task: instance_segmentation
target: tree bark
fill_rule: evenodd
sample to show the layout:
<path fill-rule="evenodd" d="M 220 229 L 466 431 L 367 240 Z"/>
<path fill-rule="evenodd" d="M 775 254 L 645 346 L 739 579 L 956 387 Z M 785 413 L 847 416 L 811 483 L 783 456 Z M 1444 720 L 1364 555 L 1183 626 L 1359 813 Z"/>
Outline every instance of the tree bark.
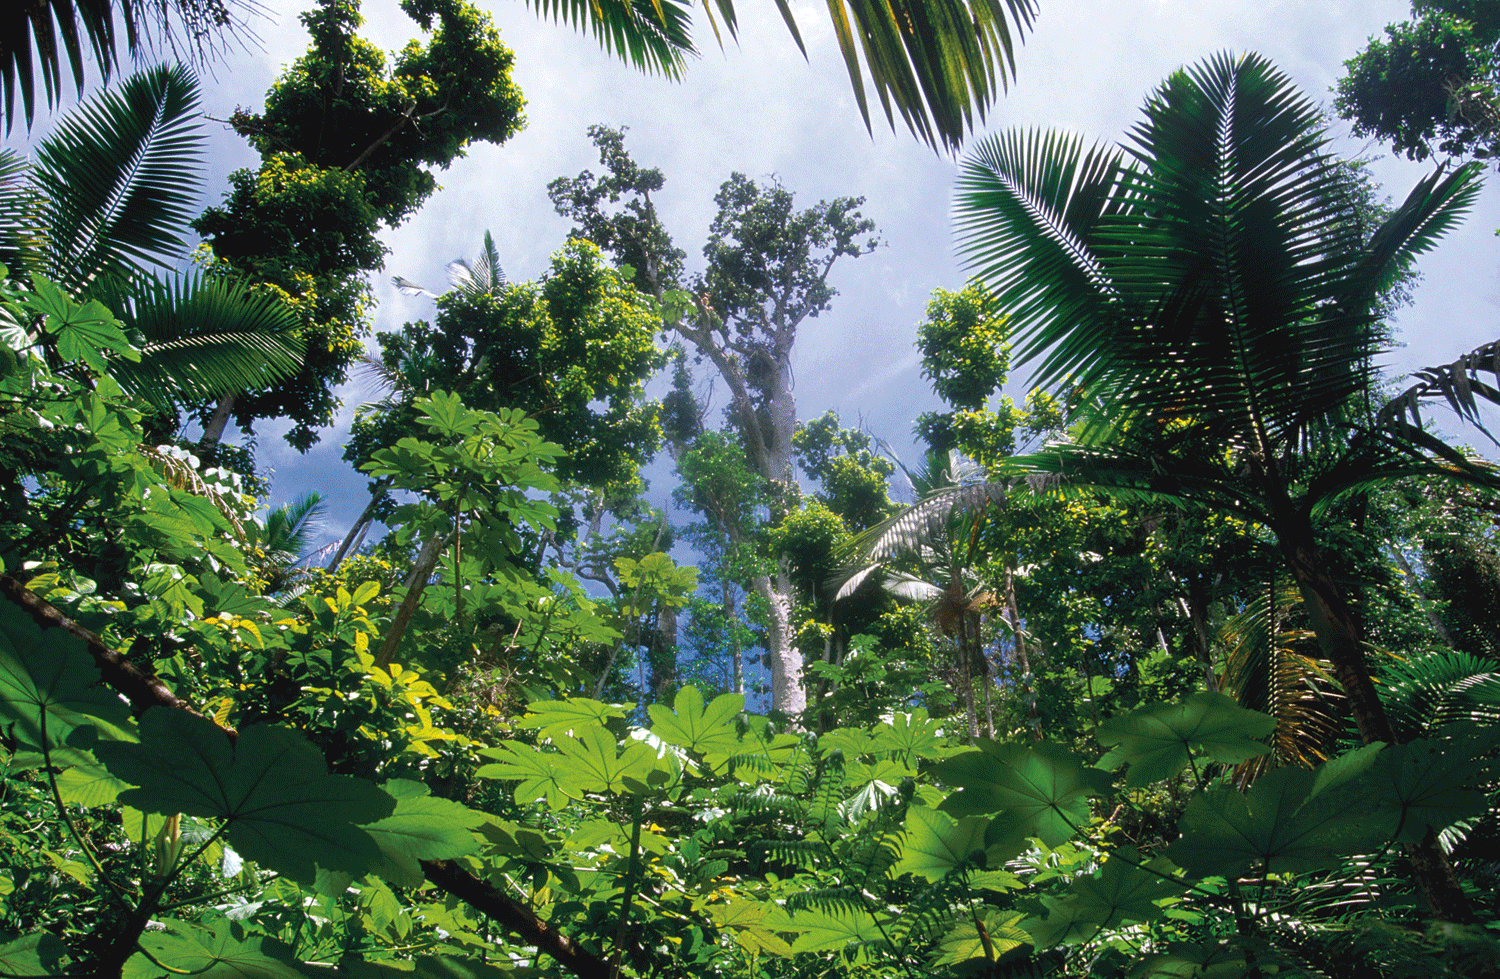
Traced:
<path fill-rule="evenodd" d="M 1304 600 L 1304 607 L 1323 654 L 1331 662 L 1364 744 L 1397 742 L 1365 661 L 1360 624 L 1340 587 L 1320 558 L 1310 518 L 1304 513 L 1285 508 L 1273 529 Z M 1421 842 L 1403 845 L 1414 879 L 1438 919 L 1466 923 L 1478 920 L 1434 834 L 1430 830 Z"/>
<path fill-rule="evenodd" d="M 200 450 L 219 444 L 238 399 L 238 394 L 226 394 L 219 399 L 213 415 L 205 426 L 205 430 L 198 444 Z"/>

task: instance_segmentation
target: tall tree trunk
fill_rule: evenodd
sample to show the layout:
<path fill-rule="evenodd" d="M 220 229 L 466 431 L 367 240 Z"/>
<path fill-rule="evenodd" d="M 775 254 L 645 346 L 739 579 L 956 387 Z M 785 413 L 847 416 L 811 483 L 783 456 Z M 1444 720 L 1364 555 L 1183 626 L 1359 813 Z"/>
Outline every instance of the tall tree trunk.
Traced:
<path fill-rule="evenodd" d="M 1363 742 L 1397 743 L 1366 664 L 1359 620 L 1319 555 L 1310 517 L 1288 506 L 1279 515 L 1274 531 L 1304 600 L 1304 606 L 1324 656 L 1332 663 Z M 1414 878 L 1436 918 L 1458 922 L 1475 922 L 1475 914 L 1433 832 L 1429 832 L 1421 842 L 1404 846 Z"/>
<path fill-rule="evenodd" d="M 753 585 L 768 608 L 767 635 L 766 643 L 772 675 L 772 709 L 784 713 L 795 722 L 805 712 L 807 704 L 806 692 L 801 682 L 802 658 L 793 641 L 790 618 L 792 587 L 790 577 L 783 564 L 774 575 L 764 574 L 754 576 Z"/>

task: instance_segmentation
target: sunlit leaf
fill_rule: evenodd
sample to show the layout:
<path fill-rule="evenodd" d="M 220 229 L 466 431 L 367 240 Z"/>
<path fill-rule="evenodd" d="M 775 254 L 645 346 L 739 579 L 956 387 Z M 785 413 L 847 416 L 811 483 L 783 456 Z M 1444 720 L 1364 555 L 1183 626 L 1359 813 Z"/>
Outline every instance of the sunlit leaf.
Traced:
<path fill-rule="evenodd" d="M 381 787 L 397 801 L 392 815 L 361 827 L 374 839 L 382 854 L 382 860 L 373 871 L 396 885 L 407 887 L 418 887 L 425 878 L 418 861 L 453 858 L 476 852 L 479 848 L 472 831 L 486 821 L 484 816 L 456 802 L 430 796 L 428 787 L 422 783 L 405 780 L 391 780 Z"/>
<path fill-rule="evenodd" d="M 35 931 L 0 946 L 0 975 L 11 976 L 51 976 L 63 974 L 62 966 L 67 956 L 67 948 L 56 936 L 46 931 Z"/>
<path fill-rule="evenodd" d="M 236 938 L 235 923 L 227 919 L 219 919 L 211 928 L 179 921 L 167 920 L 164 928 L 144 931 L 139 940 L 139 945 L 173 973 L 190 975 L 199 979 L 306 979 L 285 960 L 266 954 L 267 946 L 283 951 L 274 940 L 259 935 Z M 162 970 L 143 960 L 126 969 L 127 974 L 161 976 Z"/>
<path fill-rule="evenodd" d="M 800 932 L 792 947 L 794 952 L 834 951 L 846 949 L 851 943 L 864 944 L 885 941 L 875 919 L 871 914 L 861 911 L 840 912 L 832 914 L 804 909 L 793 916 L 793 928 Z"/>
<path fill-rule="evenodd" d="M 702 694 L 695 685 L 686 685 L 678 692 L 672 711 L 659 704 L 651 704 L 648 709 L 652 722 L 652 732 L 668 743 L 704 754 L 712 752 L 732 752 L 738 747 L 739 737 L 734 721 L 744 708 L 744 696 L 740 694 L 722 694 L 705 707 Z"/>
<path fill-rule="evenodd" d="M 1031 944 L 1031 936 L 1020 927 L 1025 912 L 1007 910 L 981 905 L 979 911 L 960 915 L 955 926 L 938 943 L 938 954 L 932 964 L 938 966 L 958 966 L 975 959 L 998 961 L 1008 952 Z"/>
<path fill-rule="evenodd" d="M 982 859 L 986 848 L 985 832 L 990 820 L 984 817 L 972 816 L 956 819 L 940 811 L 914 805 L 907 810 L 901 858 L 891 872 L 897 874 L 914 873 L 934 883 L 960 865 Z"/>

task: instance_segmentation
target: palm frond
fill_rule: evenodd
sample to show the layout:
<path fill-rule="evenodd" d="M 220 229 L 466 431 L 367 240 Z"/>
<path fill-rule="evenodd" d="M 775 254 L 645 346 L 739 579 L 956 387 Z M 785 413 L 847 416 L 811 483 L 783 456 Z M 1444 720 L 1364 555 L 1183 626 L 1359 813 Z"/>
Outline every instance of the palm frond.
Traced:
<path fill-rule="evenodd" d="M 1479 413 L 1479 399 L 1500 406 L 1500 341 L 1494 341 L 1464 354 L 1449 365 L 1422 368 L 1411 375 L 1419 380 L 1384 406 L 1377 416 L 1382 423 L 1391 424 L 1409 413 L 1413 427 L 1420 429 L 1423 423 L 1420 412 L 1421 402 L 1442 400 L 1462 418 L 1473 424 L 1494 441 L 1495 437 L 1483 425 Z M 1492 384 L 1482 379 L 1485 374 L 1493 376 L 1497 383 Z"/>
<path fill-rule="evenodd" d="M 1112 287 L 1102 271 L 1102 257 L 1098 250 L 1101 225 L 1121 206 L 1118 189 L 1126 173 L 1122 152 L 1100 144 L 1087 149 L 1076 137 L 1034 131 L 1012 132 L 982 140 L 964 161 L 957 184 L 955 229 L 964 263 L 990 286 L 1018 337 L 1017 362 L 1029 362 L 1047 349 L 1049 337 L 1062 342 L 1034 380 L 1044 386 L 1074 371 L 1087 360 L 1090 337 L 1108 327 L 1108 302 Z M 1077 340 L 1055 336 L 1066 326 L 1079 330 Z"/>
<path fill-rule="evenodd" d="M 1265 589 L 1222 626 L 1220 640 L 1228 650 L 1221 682 L 1223 691 L 1243 707 L 1272 715 L 1278 721 L 1272 742 L 1273 752 L 1240 764 L 1235 770 L 1235 781 L 1244 786 L 1274 763 L 1312 767 L 1326 759 L 1326 749 L 1343 725 L 1336 702 L 1340 698 L 1329 678 L 1329 664 L 1303 650 L 1314 634 L 1289 623 L 1302 598 L 1293 586 L 1283 583 Z"/>
<path fill-rule="evenodd" d="M 208 277 L 194 273 L 168 280 L 138 279 L 110 302 L 122 319 L 140 337 L 141 362 L 113 361 L 111 371 L 124 389 L 159 405 L 188 405 L 265 386 L 295 374 L 302 366 L 304 343 L 297 333 L 299 324 L 294 314 L 274 295 L 254 292 L 248 284 L 225 277 Z"/>
<path fill-rule="evenodd" d="M 79 293 L 100 277 L 125 274 L 157 264 L 171 264 L 186 248 L 181 236 L 196 204 L 202 157 L 198 118 L 198 84 L 190 72 L 178 64 L 139 72 L 119 86 L 97 96 L 67 116 L 55 132 L 39 146 L 31 178 L 40 201 L 37 220 L 47 236 L 38 271 Z"/>
<path fill-rule="evenodd" d="M 527 0 L 528 4 L 541 15 L 591 32 L 604 50 L 641 70 L 676 79 L 684 74 L 687 56 L 696 53 L 689 31 L 693 3 L 682 0 Z M 730 28 L 733 34 L 734 25 L 731 19 Z"/>
<path fill-rule="evenodd" d="M 262 544 L 267 553 L 289 564 L 300 558 L 311 542 L 317 523 L 328 512 L 329 504 L 318 491 L 310 491 L 300 495 L 292 501 L 270 511 L 255 535 L 257 541 Z"/>
<path fill-rule="evenodd" d="M 868 129 L 872 124 L 867 82 L 892 128 L 898 116 L 911 132 L 935 148 L 957 149 L 1015 75 L 1015 46 L 1031 27 L 1038 8 L 1034 0 L 829 0 L 828 12 L 859 109 Z M 682 75 L 687 55 L 696 53 L 687 29 L 693 4 L 682 0 L 527 0 L 541 14 L 591 31 L 604 49 L 639 68 L 676 78 Z M 720 46 L 737 35 L 738 19 L 733 0 L 702 0 L 702 9 Z M 800 51 L 807 52 L 790 0 L 776 0 L 777 8 Z"/>
<path fill-rule="evenodd" d="M 456 290 L 470 297 L 492 295 L 505 286 L 506 280 L 491 233 L 486 230 L 480 254 L 472 264 L 467 259 L 458 259 L 447 266 L 450 285 Z"/>
<path fill-rule="evenodd" d="M 211 502 L 237 537 L 244 539 L 246 532 L 245 508 L 241 498 L 234 488 L 221 482 L 205 479 L 197 457 L 177 447 L 140 444 L 138 449 L 167 484 L 177 489 L 203 498 Z"/>
<path fill-rule="evenodd" d="M 64 68 L 71 77 L 75 91 L 83 93 L 87 64 L 108 81 L 118 65 L 122 53 L 135 58 L 153 49 L 165 48 L 173 60 L 204 63 L 238 37 L 255 38 L 239 14 L 263 12 L 259 0 L 30 0 L 0 5 L 0 82 L 7 131 L 12 127 L 18 105 L 29 128 L 35 119 L 37 75 L 41 77 L 45 108 L 53 108 L 62 102 Z"/>
<path fill-rule="evenodd" d="M 1468 170 L 1424 183 L 1366 245 L 1359 222 L 1352 220 L 1351 190 L 1338 161 L 1325 153 L 1321 112 L 1280 72 L 1260 57 L 1223 55 L 1173 75 L 1150 98 L 1128 141 L 1129 165 L 1114 150 L 1085 150 L 1077 139 L 1045 134 L 1014 134 L 982 143 L 966 161 L 956 204 L 962 253 L 1009 310 L 1015 331 L 1018 363 L 1035 363 L 1035 383 L 1090 391 L 1112 431 L 1146 431 L 1186 420 L 1204 444 L 1253 451 L 1263 459 L 1300 444 L 1374 381 L 1373 359 L 1385 337 L 1371 310 L 1383 282 L 1447 230 L 1473 199 L 1475 172 Z"/>
<path fill-rule="evenodd" d="M 1445 724 L 1463 721 L 1492 725 L 1500 724 L 1500 671 L 1493 660 L 1457 650 L 1438 649 L 1390 659 L 1383 667 L 1386 705 L 1398 734 L 1406 738 L 1417 737 Z"/>

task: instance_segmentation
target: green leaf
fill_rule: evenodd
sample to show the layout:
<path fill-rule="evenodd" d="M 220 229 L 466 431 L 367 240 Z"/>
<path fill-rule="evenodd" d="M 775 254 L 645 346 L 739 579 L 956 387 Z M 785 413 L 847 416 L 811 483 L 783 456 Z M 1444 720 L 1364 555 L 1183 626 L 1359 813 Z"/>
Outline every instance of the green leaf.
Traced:
<path fill-rule="evenodd" d="M 932 882 L 940 880 L 956 867 L 982 859 L 986 848 L 985 832 L 990 820 L 983 817 L 970 816 L 959 820 L 939 811 L 915 805 L 907 809 L 903 846 L 900 859 L 892 870 L 894 874 L 914 873 Z"/>
<path fill-rule="evenodd" d="M 1098 875 L 1074 878 L 1063 897 L 1044 896 L 1042 901 L 1050 910 L 1045 920 L 1028 922 L 1028 930 L 1039 948 L 1090 940 L 1100 932 L 1126 923 L 1151 921 L 1161 916 L 1162 909 L 1158 902 L 1174 898 L 1182 893 L 1184 886 L 1169 879 L 1174 868 L 1164 857 L 1144 862 L 1135 849 L 1127 847 L 1116 851 L 1105 859 Z"/>
<path fill-rule="evenodd" d="M 634 708 L 634 704 L 622 705 L 606 704 L 587 698 L 570 698 L 563 700 L 538 701 L 527 704 L 529 714 L 516 722 L 516 726 L 523 729 L 536 729 L 543 738 L 551 738 L 557 733 L 572 733 L 585 727 L 601 725 L 610 718 L 625 718 L 628 711 Z"/>
<path fill-rule="evenodd" d="M 762 952 L 790 958 L 793 948 L 777 932 L 791 929 L 791 921 L 784 909 L 773 903 L 762 903 L 733 897 L 725 904 L 708 906 L 705 910 L 717 927 L 730 930 L 740 946 L 753 954 Z"/>
<path fill-rule="evenodd" d="M 317 866 L 361 875 L 381 860 L 380 847 L 358 824 L 373 822 L 392 814 L 395 800 L 371 783 L 345 776 L 328 776 L 323 755 L 297 732 L 263 724 L 245 728 L 234 743 L 210 721 L 179 711 L 155 706 L 142 715 L 140 744 L 102 744 L 95 750 L 112 773 L 138 787 L 121 795 L 121 802 L 145 811 L 220 818 L 228 821 L 227 840 L 241 855 L 302 883 L 313 883 Z"/>
<path fill-rule="evenodd" d="M 428 787 L 422 783 L 405 780 L 391 780 L 381 787 L 396 800 L 395 810 L 391 815 L 362 827 L 374 840 L 384 858 L 373 871 L 398 886 L 415 887 L 422 883 L 424 876 L 419 865 L 420 860 L 449 859 L 479 851 L 472 830 L 486 823 L 484 815 L 455 802 L 430 796 Z"/>
<path fill-rule="evenodd" d="M 957 923 L 939 942 L 937 957 L 931 962 L 935 966 L 960 966 L 975 959 L 998 961 L 1011 951 L 1031 944 L 1031 936 L 1019 926 L 1025 913 L 984 906 L 977 917 L 973 913 L 961 915 Z M 989 946 L 993 956 L 986 949 L 985 938 L 989 939 Z"/>
<path fill-rule="evenodd" d="M 0 976 L 51 976 L 64 974 L 63 963 L 67 956 L 67 947 L 57 938 L 48 931 L 38 931 L 23 936 L 0 947 Z"/>
<path fill-rule="evenodd" d="M 550 809 L 560 812 L 579 792 L 566 760 L 559 752 L 544 750 L 521 743 L 505 742 L 480 752 L 481 757 L 492 759 L 494 763 L 482 766 L 475 773 L 477 777 L 519 781 L 513 792 L 516 804 L 524 806 L 543 798 Z"/>
<path fill-rule="evenodd" d="M 1079 757 L 1063 747 L 1043 742 L 1029 748 L 980 740 L 979 750 L 956 756 L 935 766 L 934 775 L 942 782 L 960 787 L 958 792 L 946 799 L 939 808 L 956 816 L 1008 812 L 1020 818 L 1028 835 L 1035 835 L 1049 846 L 1056 846 L 1071 838 L 1089 819 L 1087 799 L 1108 792 L 1111 780 L 1107 773 L 1083 766 Z"/>
<path fill-rule="evenodd" d="M 345 960 L 340 962 L 339 972 L 355 979 L 513 979 L 518 973 L 502 966 L 477 959 L 462 959 L 446 956 L 420 956 L 410 961 L 394 960 L 374 961 Z"/>
<path fill-rule="evenodd" d="M 946 745 L 946 740 L 941 733 L 942 725 L 940 721 L 929 718 L 927 708 L 919 708 L 909 713 L 896 713 L 890 722 L 884 722 L 877 726 L 873 732 L 874 746 L 877 750 L 901 752 L 909 761 L 917 757 L 934 758 L 940 757 L 940 749 Z"/>
<path fill-rule="evenodd" d="M 1225 785 L 1190 801 L 1180 824 L 1182 836 L 1167 848 L 1167 856 L 1194 875 L 1236 877 L 1252 867 L 1258 873 L 1314 870 L 1334 864 L 1337 854 L 1373 849 L 1389 837 L 1395 826 L 1388 810 L 1382 808 L 1374 791 L 1363 781 L 1309 798 L 1317 777 L 1313 770 L 1287 768 L 1273 770 L 1259 777 L 1246 796 Z"/>
<path fill-rule="evenodd" d="M 843 950 L 853 943 L 864 944 L 885 942 L 874 916 L 864 911 L 843 911 L 833 914 L 809 910 L 796 912 L 793 918 L 791 929 L 800 932 L 792 947 L 794 953 Z"/>
<path fill-rule="evenodd" d="M 1492 767 L 1487 759 L 1473 757 L 1482 740 L 1472 736 L 1472 724 L 1455 724 L 1443 729 L 1450 737 L 1421 738 L 1402 745 L 1386 748 L 1375 760 L 1369 776 L 1379 780 L 1383 803 L 1396 812 L 1397 839 L 1402 842 L 1419 842 L 1430 828 L 1437 832 L 1460 820 L 1483 814 L 1489 808 L 1486 795 L 1469 787 L 1482 782 Z M 1495 733 L 1491 732 L 1486 740 L 1493 741 Z"/>
<path fill-rule="evenodd" d="M 736 750 L 740 739 L 733 720 L 744 710 L 744 696 L 740 694 L 724 694 L 717 697 L 705 708 L 702 694 L 695 685 L 686 685 L 678 693 L 674 703 L 674 710 L 668 710 L 664 705 L 652 704 L 647 708 L 653 723 L 652 732 L 668 743 L 704 754 L 712 752 L 732 752 Z"/>
<path fill-rule="evenodd" d="M 216 920 L 211 928 L 170 919 L 163 922 L 165 929 L 142 932 L 138 945 L 175 974 L 184 974 L 201 979 L 306 979 L 301 973 L 285 961 L 266 954 L 264 947 L 282 950 L 277 942 L 264 936 L 255 936 L 242 939 L 236 937 L 234 923 L 226 919 Z M 160 976 L 162 970 L 142 961 L 133 968 L 127 967 L 127 978 L 133 970 L 142 976 Z"/>
<path fill-rule="evenodd" d="M 101 684 L 100 675 L 83 641 L 60 629 L 41 629 L 23 610 L 8 602 L 0 606 L 0 721 L 14 721 L 11 735 L 24 744 L 39 748 L 43 746 L 42 730 L 45 725 L 47 748 L 60 746 L 74 729 L 98 719 L 117 726 L 128 723 L 129 709 L 118 695 Z"/>
<path fill-rule="evenodd" d="M 1098 742 L 1114 747 L 1097 766 L 1110 771 L 1129 763 L 1126 784 L 1132 788 L 1174 777 L 1189 765 L 1193 749 L 1217 763 L 1234 764 L 1270 752 L 1270 747 L 1256 740 L 1275 732 L 1277 720 L 1270 715 L 1242 708 L 1220 692 L 1200 692 L 1177 704 L 1156 704 L 1105 720 L 1099 727 Z"/>

